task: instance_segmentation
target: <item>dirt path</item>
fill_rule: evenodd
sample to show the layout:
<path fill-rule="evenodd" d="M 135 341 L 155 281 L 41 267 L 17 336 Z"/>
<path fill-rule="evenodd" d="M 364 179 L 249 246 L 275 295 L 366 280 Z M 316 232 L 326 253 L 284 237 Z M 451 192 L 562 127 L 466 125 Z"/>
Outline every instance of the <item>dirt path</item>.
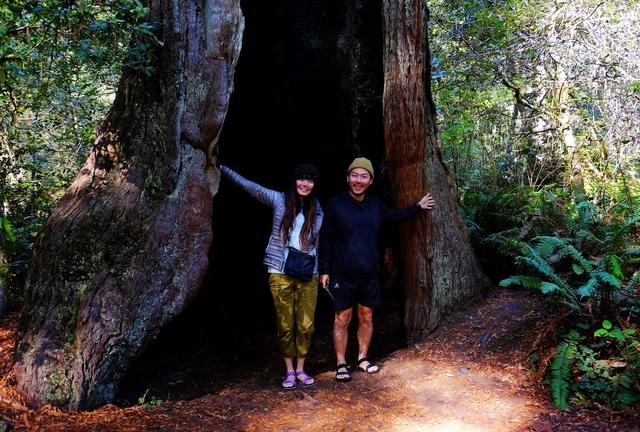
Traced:
<path fill-rule="evenodd" d="M 352 383 L 335 383 L 333 370 L 315 370 L 318 387 L 310 390 L 281 391 L 273 380 L 271 371 L 244 376 L 193 400 L 169 400 L 156 407 L 138 405 L 126 408 L 108 406 L 92 412 L 68 414 L 49 407 L 34 411 L 25 409 L 5 381 L 0 388 L 0 418 L 14 430 L 79 431 L 348 431 L 639 431 L 638 418 L 616 415 L 598 408 L 580 409 L 567 413 L 554 409 L 549 402 L 546 391 L 534 378 L 529 357 L 532 347 L 539 345 L 538 335 L 550 321 L 543 302 L 526 293 L 500 290 L 466 310 L 456 313 L 443 322 L 439 330 L 425 342 L 392 353 L 381 360 L 382 371 L 376 375 L 354 373 Z M 6 371 L 8 344 L 14 330 L 6 321 L 0 330 L 2 371 Z"/>

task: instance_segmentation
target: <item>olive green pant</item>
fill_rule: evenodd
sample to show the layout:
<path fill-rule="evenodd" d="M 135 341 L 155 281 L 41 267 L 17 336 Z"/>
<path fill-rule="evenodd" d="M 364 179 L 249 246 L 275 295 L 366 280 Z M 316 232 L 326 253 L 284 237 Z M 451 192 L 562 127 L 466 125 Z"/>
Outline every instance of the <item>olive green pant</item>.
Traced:
<path fill-rule="evenodd" d="M 269 283 L 274 303 L 276 313 L 278 338 L 284 357 L 290 358 L 295 357 L 304 358 L 308 352 L 311 336 L 314 330 L 314 319 L 317 297 L 318 276 L 314 275 L 310 282 L 303 282 L 296 278 L 287 275 L 271 273 L 269 277 Z"/>

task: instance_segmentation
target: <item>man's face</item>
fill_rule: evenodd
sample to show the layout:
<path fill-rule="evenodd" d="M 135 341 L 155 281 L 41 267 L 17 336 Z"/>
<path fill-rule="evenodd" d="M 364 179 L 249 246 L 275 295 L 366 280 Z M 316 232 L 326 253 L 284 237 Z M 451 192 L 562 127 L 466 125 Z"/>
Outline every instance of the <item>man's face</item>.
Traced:
<path fill-rule="evenodd" d="M 373 179 L 370 173 L 366 170 L 362 168 L 355 168 L 350 171 L 347 177 L 347 181 L 349 186 L 350 194 L 356 198 L 361 197 L 365 194 L 366 191 L 373 182 Z"/>

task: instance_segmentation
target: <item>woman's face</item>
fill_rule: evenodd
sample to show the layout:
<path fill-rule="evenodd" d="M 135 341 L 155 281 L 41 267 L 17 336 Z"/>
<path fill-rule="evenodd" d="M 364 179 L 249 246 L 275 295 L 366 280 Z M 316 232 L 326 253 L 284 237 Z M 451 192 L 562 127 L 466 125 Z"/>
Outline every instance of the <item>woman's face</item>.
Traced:
<path fill-rule="evenodd" d="M 298 194 L 301 198 L 304 198 L 311 194 L 313 190 L 314 186 L 314 182 L 315 181 L 306 179 L 302 180 L 303 179 L 297 179 L 296 182 L 296 190 Z"/>

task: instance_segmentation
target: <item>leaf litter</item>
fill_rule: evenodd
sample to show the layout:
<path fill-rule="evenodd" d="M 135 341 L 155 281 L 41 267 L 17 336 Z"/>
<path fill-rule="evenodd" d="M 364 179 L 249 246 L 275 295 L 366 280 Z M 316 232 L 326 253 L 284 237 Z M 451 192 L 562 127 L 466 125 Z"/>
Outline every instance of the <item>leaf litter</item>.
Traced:
<path fill-rule="evenodd" d="M 402 349 L 396 349 L 379 359 L 380 373 L 372 375 L 354 371 L 352 383 L 335 383 L 331 352 L 323 352 L 315 367 L 311 356 L 309 362 L 318 384 L 317 388 L 282 391 L 273 377 L 273 367 L 259 368 L 240 374 L 231 366 L 218 371 L 228 378 L 225 384 L 194 393 L 198 397 L 168 398 L 157 405 L 141 404 L 123 407 L 108 405 L 92 411 L 68 413 L 51 406 L 31 410 L 13 387 L 10 376 L 17 329 L 15 312 L 0 319 L 0 425 L 18 431 L 267 431 L 459 431 L 463 432 L 496 431 L 572 432 L 577 431 L 639 431 L 638 418 L 628 413 L 617 413 L 598 406 L 577 406 L 570 414 L 554 408 L 540 373 L 533 369 L 529 355 L 536 351 L 542 364 L 549 361 L 554 341 L 553 331 L 564 317 L 552 311 L 542 298 L 523 291 L 499 289 L 444 319 L 437 330 L 425 340 Z M 383 335 L 373 343 L 384 343 L 385 326 L 395 320 L 380 316 L 376 330 Z M 316 350 L 330 351 L 329 335 L 317 336 Z M 167 378 L 169 384 L 189 379 L 187 365 L 182 365 L 181 375 Z"/>

